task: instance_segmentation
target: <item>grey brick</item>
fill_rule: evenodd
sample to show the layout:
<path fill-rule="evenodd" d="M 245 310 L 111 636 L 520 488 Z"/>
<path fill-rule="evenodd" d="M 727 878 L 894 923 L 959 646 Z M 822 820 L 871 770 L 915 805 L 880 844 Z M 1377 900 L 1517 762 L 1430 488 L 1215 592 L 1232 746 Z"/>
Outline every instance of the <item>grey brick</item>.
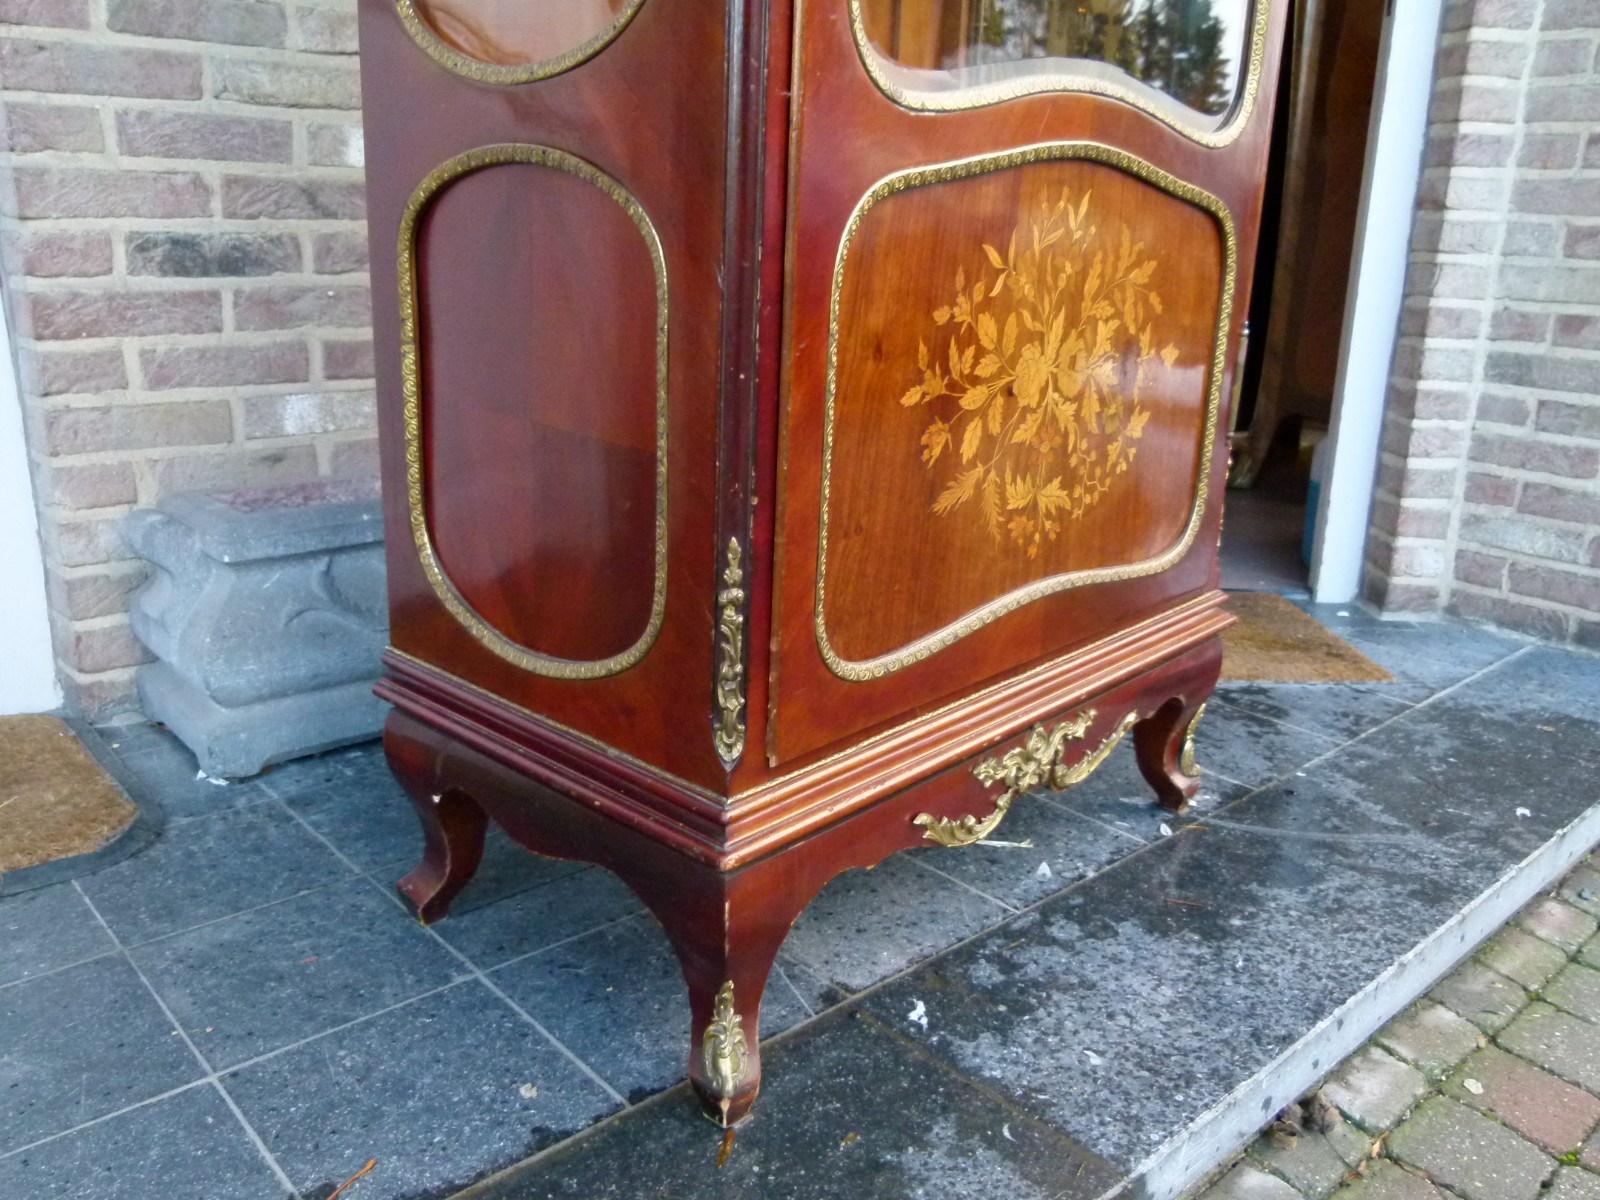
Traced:
<path fill-rule="evenodd" d="M 129 156 L 222 161 L 288 163 L 293 159 L 293 127 L 290 121 L 162 109 L 138 109 L 116 114 L 117 142 L 122 153 Z"/>
<path fill-rule="evenodd" d="M 1577 1167 L 1561 1166 L 1558 1170 L 1546 1193 L 1546 1200 L 1600 1200 L 1600 1178 Z"/>
<path fill-rule="evenodd" d="M 364 143 L 363 130 L 360 125 L 310 123 L 307 128 L 307 152 L 309 162 L 314 165 L 360 168 L 364 166 Z"/>
<path fill-rule="evenodd" d="M 1416 1113 L 1391 1133 L 1386 1148 L 1395 1159 L 1425 1172 L 1430 1179 L 1469 1200 L 1537 1200 L 1543 1182 L 1555 1166 L 1554 1161 L 1509 1129 L 1445 1097 L 1434 1097 L 1421 1104 Z"/>
<path fill-rule="evenodd" d="M 10 149 L 16 153 L 30 153 L 52 150 L 75 152 L 100 152 L 105 146 L 99 111 L 89 106 L 15 103 L 7 102 L 4 125 Z"/>
<path fill-rule="evenodd" d="M 14 171 L 16 215 L 28 219 L 70 217 L 155 217 L 188 218 L 209 216 L 212 205 L 211 187 L 200 174 L 185 171 L 157 172 L 65 168 L 25 169 Z"/>
<path fill-rule="evenodd" d="M 1349 1164 L 1324 1134 L 1308 1129 L 1297 1138 L 1292 1146 L 1278 1143 L 1270 1135 L 1258 1139 L 1250 1152 L 1258 1161 L 1291 1184 L 1304 1200 L 1321 1200 L 1339 1186 L 1349 1169 Z"/>
<path fill-rule="evenodd" d="M 1301 1200 L 1298 1193 L 1287 1183 L 1250 1165 L 1241 1163 L 1230 1171 L 1217 1183 L 1201 1195 L 1200 1200 Z"/>
<path fill-rule="evenodd" d="M 1490 381 L 1516 386 L 1591 394 L 1600 392 L 1600 364 L 1583 360 L 1540 354 L 1533 355 L 1497 352 L 1489 354 L 1485 370 L 1485 378 Z M 1596 295 L 1600 297 L 1600 271 L 1596 271 L 1593 280 Z"/>
<path fill-rule="evenodd" d="M 359 79 L 355 66 L 324 59 L 308 65 L 223 58 L 215 64 L 215 87 L 218 98 L 242 103 L 304 108 L 353 110 L 360 108 Z"/>
<path fill-rule="evenodd" d="M 88 0 L 0 0 L 0 23 L 61 28 L 88 29 L 91 23 Z"/>
<path fill-rule="evenodd" d="M 340 12 L 327 9 L 297 7 L 295 21 L 299 45 L 310 52 L 338 54 L 355 54 L 358 48 L 355 14 L 351 12 Z"/>
<path fill-rule="evenodd" d="M 186 455 L 156 460 L 154 467 L 156 498 L 183 491 L 275 485 L 301 482 L 317 476 L 315 449 L 307 444 L 240 453 Z"/>
<path fill-rule="evenodd" d="M 232 422 L 229 405 L 223 400 L 72 407 L 54 410 L 46 415 L 44 447 L 51 455 L 147 449 L 153 447 L 217 444 L 231 440 Z"/>
<path fill-rule="evenodd" d="M 1557 1077 L 1498 1048 L 1489 1045 L 1464 1062 L 1443 1090 L 1451 1098 L 1489 1115 L 1552 1155 L 1562 1155 L 1575 1149 L 1600 1118 L 1600 1101 Z"/>
<path fill-rule="evenodd" d="M 1335 1193 L 1336 1200 L 1449 1200 L 1448 1194 L 1440 1191 L 1424 1178 L 1386 1159 L 1373 1161 L 1360 1177 Z"/>
<path fill-rule="evenodd" d="M 1464 618 L 1485 621 L 1536 637 L 1554 641 L 1562 641 L 1567 639 L 1567 624 L 1564 616 L 1547 608 L 1513 602 L 1502 598 L 1474 593 L 1462 588 L 1453 593 L 1445 611 Z"/>
<path fill-rule="evenodd" d="M 1433 998 L 1486 1032 L 1493 1033 L 1504 1027 L 1528 1001 L 1528 993 L 1515 982 L 1478 962 L 1469 960 L 1436 985 L 1431 994 Z"/>
<path fill-rule="evenodd" d="M 1594 917 L 1551 897 L 1540 897 L 1528 905 L 1516 918 L 1517 924 L 1530 933 L 1571 953 L 1578 951 L 1600 926 Z"/>
<path fill-rule="evenodd" d="M 1600 873 L 1586 863 L 1569 874 L 1559 889 L 1559 895 L 1568 904 L 1600 918 Z M 1590 500 L 1592 507 L 1584 510 L 1585 515 L 1568 518 L 1600 525 L 1600 497 L 1590 497 L 1586 494 L 1570 493 L 1574 500 Z M 1562 515 L 1559 513 L 1545 513 L 1544 515 Z M 1559 488 L 1547 490 L 1559 493 Z"/>
<path fill-rule="evenodd" d="M 1600 1172 L 1600 1131 L 1589 1137 L 1580 1149 L 1579 1160 L 1582 1165 L 1592 1171 Z"/>
<path fill-rule="evenodd" d="M 1591 1092 L 1600 1091 L 1600 1027 L 1536 1000 L 1497 1036 L 1498 1043 L 1507 1050 Z"/>
<path fill-rule="evenodd" d="M 128 274 L 195 278 L 208 277 L 251 277 L 299 271 L 302 265 L 299 239 L 289 233 L 268 235 L 221 233 L 140 232 L 128 234 L 126 246 Z"/>
<path fill-rule="evenodd" d="M 107 26 L 114 31 L 154 37 L 178 38 L 229 45 L 281 47 L 285 44 L 286 19 L 282 4 L 257 0 L 107 0 Z"/>
<path fill-rule="evenodd" d="M 1600 454 L 1591 446 L 1559 444 L 1543 438 L 1520 436 L 1502 436 L 1480 432 L 1473 437 L 1470 452 L 1473 462 L 1566 476 L 1571 478 L 1590 479 L 1600 470 Z"/>
<path fill-rule="evenodd" d="M 1586 942 L 1577 955 L 1578 959 L 1586 965 L 1600 969 L 1600 933 Z"/>
<path fill-rule="evenodd" d="M 1378 1033 L 1375 1040 L 1387 1050 L 1416 1067 L 1431 1079 L 1441 1078 L 1455 1065 L 1479 1047 L 1484 1036 L 1474 1025 L 1439 1004 L 1425 1001 L 1402 1015 Z"/>
<path fill-rule="evenodd" d="M 1463 539 L 1475 544 L 1530 556 L 1574 563 L 1581 557 L 1586 540 L 1582 530 L 1546 526 L 1523 518 L 1470 515 L 1462 520 L 1461 531 Z"/>
<path fill-rule="evenodd" d="M 246 219 L 318 220 L 355 220 L 365 216 L 365 188 L 359 181 L 243 176 L 225 176 L 222 182 L 222 209 L 224 217 Z"/>
<path fill-rule="evenodd" d="M 375 397 L 370 391 L 331 391 L 320 393 L 295 393 L 246 397 L 244 404 L 244 432 L 247 439 L 316 434 L 371 428 L 375 421 Z"/>
<path fill-rule="evenodd" d="M 78 42 L 45 42 L 28 39 L 0 38 L 0 75 L 8 89 L 16 90 L 165 99 L 199 100 L 203 94 L 202 65 L 198 55 Z"/>
<path fill-rule="evenodd" d="M 1368 1046 L 1345 1061 L 1323 1087 L 1323 1095 L 1359 1127 L 1374 1135 L 1392 1127 L 1427 1090 L 1426 1080 L 1418 1071 L 1377 1048 Z"/>
<path fill-rule="evenodd" d="M 1539 402 L 1536 425 L 1539 430 L 1569 436 L 1600 440 L 1600 404 L 1546 399 Z M 1593 394 L 1600 397 L 1600 385 Z"/>
<path fill-rule="evenodd" d="M 1556 303 L 1592 304 L 1597 290 L 1597 269 L 1590 264 L 1559 267 L 1547 265 L 1516 264 L 1503 266 L 1499 275 L 1499 289 L 1503 300 L 1532 300 Z M 1574 216 L 1580 214 L 1567 209 L 1565 215 Z"/>
<path fill-rule="evenodd" d="M 1507 927 L 1489 941 L 1478 956 L 1485 965 L 1530 990 L 1537 991 L 1553 975 L 1565 965 L 1567 958 L 1560 950 L 1518 929 Z"/>

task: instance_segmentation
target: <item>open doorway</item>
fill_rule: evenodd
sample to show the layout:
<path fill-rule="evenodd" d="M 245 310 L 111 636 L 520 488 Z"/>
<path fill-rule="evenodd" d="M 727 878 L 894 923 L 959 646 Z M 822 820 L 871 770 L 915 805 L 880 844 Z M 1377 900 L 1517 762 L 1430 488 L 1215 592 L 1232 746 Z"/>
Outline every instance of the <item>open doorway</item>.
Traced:
<path fill-rule="evenodd" d="M 1280 81 L 1258 260 L 1236 400 L 1227 522 L 1222 545 L 1222 586 L 1227 589 L 1306 592 L 1312 568 L 1320 483 L 1326 476 L 1354 259 L 1356 254 L 1385 23 L 1385 0 L 1296 0 Z"/>
<path fill-rule="evenodd" d="M 24 426 L 6 316 L 0 305 L 0 627 L 8 631 L 0 644 L 0 715 L 44 712 L 60 706 L 62 696 L 56 674 L 49 629 L 42 555 L 24 437 Z"/>

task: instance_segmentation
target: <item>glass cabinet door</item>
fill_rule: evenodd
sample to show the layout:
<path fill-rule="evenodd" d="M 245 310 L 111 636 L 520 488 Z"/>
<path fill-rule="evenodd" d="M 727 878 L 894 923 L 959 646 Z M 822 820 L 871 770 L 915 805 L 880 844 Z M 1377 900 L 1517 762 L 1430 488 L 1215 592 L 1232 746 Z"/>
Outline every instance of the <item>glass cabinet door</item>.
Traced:
<path fill-rule="evenodd" d="M 1249 54 L 1251 0 L 857 0 L 856 26 L 869 67 L 893 88 L 937 95 L 980 89 L 1032 90 L 1071 89 L 1073 76 L 1106 79 L 1130 77 L 1200 115 L 1220 116 L 1232 108 Z"/>
<path fill-rule="evenodd" d="M 493 70 L 524 72 L 516 78 L 493 78 L 494 83 L 528 81 L 571 67 L 601 49 L 627 22 L 642 0 L 400 0 L 400 12 L 414 38 L 444 65 L 480 64 Z"/>

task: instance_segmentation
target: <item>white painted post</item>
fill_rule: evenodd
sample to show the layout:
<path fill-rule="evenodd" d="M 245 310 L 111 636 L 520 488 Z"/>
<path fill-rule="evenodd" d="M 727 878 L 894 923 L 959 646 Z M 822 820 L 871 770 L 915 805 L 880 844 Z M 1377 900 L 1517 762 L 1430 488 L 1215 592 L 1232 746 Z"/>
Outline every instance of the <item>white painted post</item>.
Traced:
<path fill-rule="evenodd" d="M 48 711 L 61 705 L 62 695 L 54 663 L 48 619 L 43 562 L 26 448 L 18 383 L 5 313 L 0 305 L 0 715 Z"/>
<path fill-rule="evenodd" d="M 1443 0 L 1401 0 L 1386 18 L 1365 171 L 1366 185 L 1361 206 L 1329 436 L 1332 452 L 1321 488 L 1313 553 L 1312 591 L 1318 602 L 1344 603 L 1355 599 L 1359 589 L 1390 371 L 1397 336 L 1418 187 L 1421 175 Z"/>

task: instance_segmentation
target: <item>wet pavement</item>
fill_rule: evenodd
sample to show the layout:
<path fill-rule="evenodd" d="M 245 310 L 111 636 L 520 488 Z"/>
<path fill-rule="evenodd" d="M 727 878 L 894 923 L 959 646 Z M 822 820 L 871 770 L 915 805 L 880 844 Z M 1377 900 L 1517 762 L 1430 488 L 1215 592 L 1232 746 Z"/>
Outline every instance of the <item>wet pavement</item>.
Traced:
<path fill-rule="evenodd" d="M 1172 1196 L 1216 1165 L 1260 1123 L 1278 1077 L 1324 1073 L 1491 930 L 1600 836 L 1600 660 L 1453 624 L 1393 624 L 1332 607 L 1315 614 L 1396 675 L 1395 684 L 1223 685 L 1198 731 L 1204 791 L 1183 819 L 1155 810 L 1125 746 L 1073 792 L 1019 801 L 1004 834 L 1034 847 L 923 848 L 834 881 L 795 925 L 766 996 L 763 1098 L 719 1170 L 719 1138 L 681 1084 L 687 1006 L 665 938 L 628 893 L 600 871 L 537 859 L 499 841 L 451 918 L 426 931 L 410 922 L 391 887 L 418 853 L 415 821 L 373 745 L 306 760 L 226 788 L 195 780 L 192 761 L 159 729 L 110 730 L 134 785 L 160 797 L 170 818 L 163 840 L 139 856 L 83 879 L 0 901 L 0 1196 L 322 1198 L 372 1158 L 378 1165 L 340 1200 L 573 1197 L 1098 1197 L 1130 1180 L 1151 1196 Z"/>

